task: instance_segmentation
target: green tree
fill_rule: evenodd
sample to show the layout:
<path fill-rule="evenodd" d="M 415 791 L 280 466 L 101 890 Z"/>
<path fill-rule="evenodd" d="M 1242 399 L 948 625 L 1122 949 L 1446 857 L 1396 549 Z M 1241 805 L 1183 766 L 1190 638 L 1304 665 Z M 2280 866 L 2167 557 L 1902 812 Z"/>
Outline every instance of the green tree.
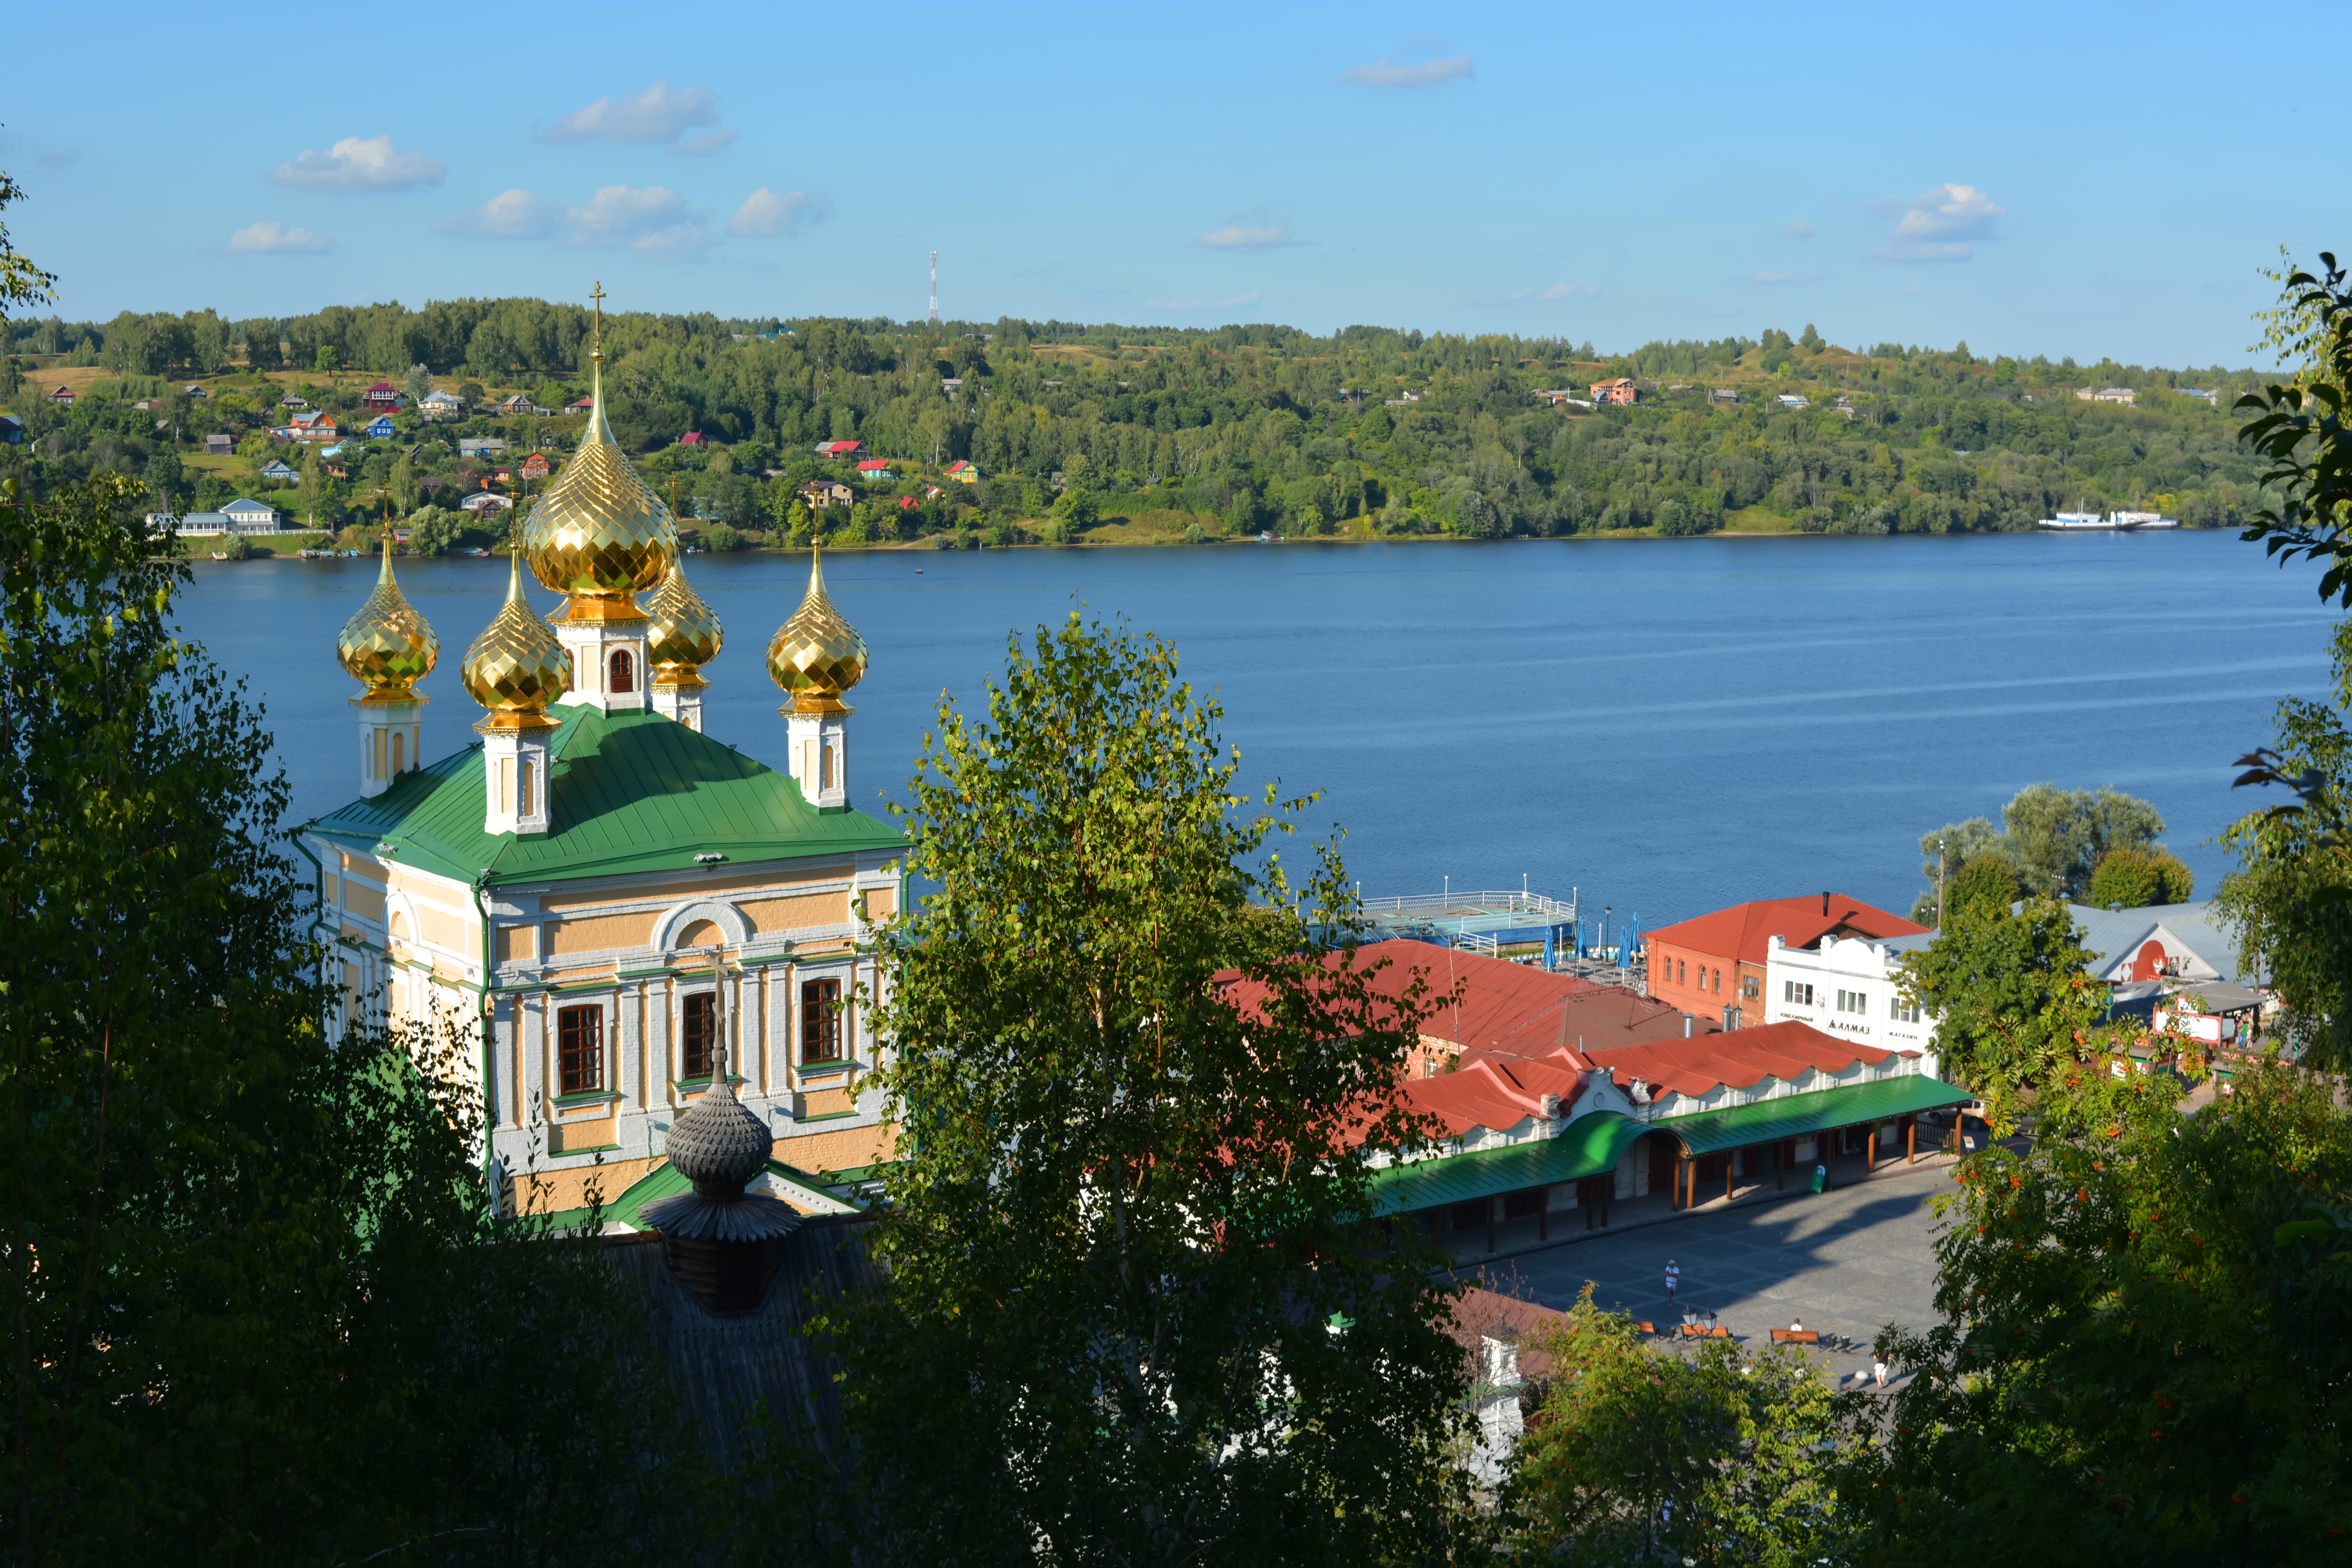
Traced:
<path fill-rule="evenodd" d="M 2027 785 L 2002 809 L 2007 841 L 2025 888 L 2038 895 L 2078 900 L 2087 889 L 2091 874 L 2106 853 L 2115 848 L 2147 849 L 2164 831 L 2163 820 L 2150 804 L 2105 785 L 2096 791 L 2062 790 L 2048 783 Z"/>
<path fill-rule="evenodd" d="M 1071 531 L 1082 530 L 1094 524 L 1100 517 L 1098 501 L 1089 488 L 1075 482 L 1053 502 L 1052 516 Z"/>
<path fill-rule="evenodd" d="M 2265 343 L 2286 357 L 2301 361 L 2294 380 L 2242 396 L 2234 406 L 2255 416 L 2241 430 L 2241 438 L 2270 464 L 2259 481 L 2274 503 L 2252 513 L 2242 537 L 2286 561 L 2301 556 L 2324 566 L 2317 593 L 2352 608 L 2352 429 L 2347 426 L 2347 398 L 2352 395 L 2352 289 L 2332 254 L 2322 252 L 2319 276 L 2293 268 L 2284 282 L 2281 308 L 2269 315 Z"/>
<path fill-rule="evenodd" d="M 1964 863 L 1957 873 L 1947 879 L 1944 897 L 1944 917 L 1948 920 L 1969 912 L 1995 916 L 2006 915 L 2022 893 L 2016 873 L 2008 861 L 1999 856 L 1981 856 Z"/>
<path fill-rule="evenodd" d="M 1375 954 L 1329 945 L 1353 929 L 1353 898 L 1330 851 L 1296 890 L 1266 849 L 1301 803 L 1238 797 L 1216 734 L 1219 710 L 1180 683 L 1172 647 L 1074 618 L 1012 653 L 982 720 L 946 704 L 910 788 L 908 872 L 930 892 L 885 938 L 891 985 L 876 1026 L 898 1052 L 881 1084 L 905 1131 L 876 1246 L 892 1262 L 893 1291 L 834 1311 L 825 1326 L 847 1360 L 843 1393 L 866 1468 L 866 1546 L 879 1562 L 1365 1563 L 1443 1561 L 1461 1492 L 1446 1450 L 1460 1424 L 1461 1354 L 1441 1326 L 1448 1301 L 1419 1242 L 1372 1228 L 1371 1153 L 1416 1143 L 1422 1131 L 1387 1092 L 1424 1010 L 1418 977 L 1390 1005 L 1370 984 Z"/>
<path fill-rule="evenodd" d="M 1749 1356 L 1729 1342 L 1709 1341 L 1690 1355 L 1662 1353 L 1643 1346 L 1630 1319 L 1596 1309 L 1589 1282 L 1562 1323 L 1549 1326 L 1520 1348 L 1523 1367 L 1536 1355 L 1549 1359 L 1540 1399 L 1521 1440 L 1505 1495 L 1505 1511 L 1516 1545 L 1532 1559 L 1628 1564 L 1699 1559 L 1795 1567 L 1832 1559 L 1843 1542 L 1832 1505 L 1840 1426 L 1833 1396 L 1803 1351 L 1773 1346 Z"/>
<path fill-rule="evenodd" d="M 2080 1043 L 2106 1013 L 2106 991 L 2084 968 L 2090 956 L 2065 905 L 2053 898 L 2032 898 L 2013 916 L 2006 907 L 1974 902 L 1949 910 L 1945 926 L 1926 948 L 1905 955 L 1897 964 L 1904 998 L 1937 1016 L 1937 1046 L 1942 1075 L 1974 1090 L 1986 1100 L 1993 1125 L 2003 1132 L 2015 1122 L 2020 1091 L 2048 1082 L 2052 1073 L 2074 1060 Z"/>
<path fill-rule="evenodd" d="M 420 555 L 440 555 L 454 546 L 469 521 L 463 512 L 428 504 L 415 510 L 408 519 L 408 549 Z"/>
<path fill-rule="evenodd" d="M 9 1550 L 18 1562 L 282 1561 L 643 1558 L 656 1528 L 604 1516 L 617 1479 L 653 1516 L 651 1490 L 696 1486 L 701 1465 L 680 1465 L 667 1382 L 643 1354 L 643 1310 L 620 1291 L 592 1240 L 536 1239 L 488 1215 L 475 1148 L 479 1115 L 445 1051 L 393 1049 L 362 1021 L 333 1046 L 322 1022 L 341 1000 L 300 932 L 311 906 L 280 847 L 286 787 L 244 690 L 173 635 L 170 596 L 186 572 L 137 517 L 135 486 L 108 479 L 0 515 L 0 1258 L 7 1336 L 0 1479 Z"/>
<path fill-rule="evenodd" d="M 56 279 L 13 247 L 5 222 L 0 222 L 0 321 L 8 319 L 13 310 L 53 301 Z M 5 172 L 0 172 L 0 214 L 26 198 L 23 189 Z"/>
<path fill-rule="evenodd" d="M 2239 783 L 2284 784 L 2295 790 L 2296 803 L 2251 812 L 2224 830 L 2221 839 L 2239 863 L 2215 890 L 2216 910 L 2239 930 L 2250 968 L 2256 962 L 2294 1020 L 2285 1031 L 2305 1049 L 2309 1064 L 2336 1071 L 2352 1063 L 2352 835 L 2347 835 L 2347 806 L 2352 806 L 2352 732 L 2344 716 L 2352 707 L 2352 621 L 2333 630 L 2331 648 L 2335 704 L 2293 698 L 2280 701 L 2274 745 L 2242 759 L 2252 768 Z"/>
<path fill-rule="evenodd" d="M 175 511 L 177 499 L 182 488 L 184 474 L 183 465 L 175 451 L 166 447 L 157 450 L 145 463 L 142 477 L 147 491 L 153 500 L 156 510 L 167 512 Z"/>
<path fill-rule="evenodd" d="M 404 513 L 415 510 L 420 491 L 413 459 L 404 451 L 393 464 L 387 480 L 390 499 L 393 505 Z"/>
<path fill-rule="evenodd" d="M 327 480 L 316 445 L 307 447 L 300 473 L 299 489 L 299 503 L 307 523 L 313 528 L 318 527 L 320 510 L 326 495 Z"/>
<path fill-rule="evenodd" d="M 2095 1059 L 2051 1083 L 2036 1107 L 2036 1138 L 2022 1158 L 1999 1147 L 1970 1158 L 1937 1248 L 1940 1326 L 1924 1334 L 1888 1331 L 1878 1351 L 1917 1373 L 1896 1397 L 1891 1422 L 1873 1413 L 1841 1489 L 1862 1563 L 1948 1563 L 1956 1541 L 1990 1561 L 2179 1565 L 2340 1563 L 2352 1498 L 2352 1131 L 2323 1081 L 2274 1066 L 2239 1078 L 2226 1114 L 2184 1114 L 2178 1082 L 2141 1074 L 2119 1083 Z"/>
<path fill-rule="evenodd" d="M 416 407 L 433 390 L 433 380 L 430 371 L 422 363 L 412 363 L 404 378 L 404 387 L 411 408 Z"/>
<path fill-rule="evenodd" d="M 2085 901 L 2099 908 L 2132 908 L 2184 902 L 2193 896 L 2193 876 L 2183 862 L 2168 852 L 2119 848 L 2109 851 L 2100 861 L 2090 879 Z"/>

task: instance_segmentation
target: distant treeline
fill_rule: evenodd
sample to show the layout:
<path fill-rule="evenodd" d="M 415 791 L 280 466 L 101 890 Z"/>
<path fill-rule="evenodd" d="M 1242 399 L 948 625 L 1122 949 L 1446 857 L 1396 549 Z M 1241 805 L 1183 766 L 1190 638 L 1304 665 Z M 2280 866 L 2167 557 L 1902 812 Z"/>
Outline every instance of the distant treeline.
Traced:
<path fill-rule="evenodd" d="M 1034 516 L 1077 468 L 1101 512 L 1176 509 L 1235 531 L 1559 535 L 1603 529 L 1704 533 L 1726 523 L 1863 533 L 2027 529 L 2057 508 L 2135 506 L 2208 527 L 2236 521 L 2252 502 L 2256 467 L 2238 447 L 2229 401 L 2257 380 L 2252 372 L 2024 360 L 1882 343 L 1864 353 L 1831 346 L 1816 331 L 1649 344 L 1620 355 L 1559 339 L 1434 334 L 1355 325 L 1323 338 L 1280 325 L 1179 329 L 1012 320 L 950 324 L 616 314 L 606 318 L 610 411 L 624 441 L 649 452 L 698 429 L 718 449 L 671 451 L 677 468 L 716 468 L 705 489 L 756 524 L 762 471 L 809 469 L 815 441 L 857 438 L 870 454 L 934 463 L 967 458 L 988 476 L 959 516 L 982 525 Z M 288 367 L 455 378 L 529 388 L 584 383 L 592 318 L 579 306 L 514 298 L 331 308 L 306 316 L 232 321 L 212 312 L 4 322 L 13 365 L 97 364 L 128 376 Z M 1624 375 L 1643 384 L 1635 408 L 1587 410 L 1538 396 Z M 2079 389 L 2133 388 L 2137 406 L 2083 401 Z"/>

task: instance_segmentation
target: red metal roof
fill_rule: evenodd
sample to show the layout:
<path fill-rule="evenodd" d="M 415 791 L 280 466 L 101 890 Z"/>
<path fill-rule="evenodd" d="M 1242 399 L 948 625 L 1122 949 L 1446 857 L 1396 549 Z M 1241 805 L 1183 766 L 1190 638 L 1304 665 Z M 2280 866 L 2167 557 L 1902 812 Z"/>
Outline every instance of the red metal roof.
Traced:
<path fill-rule="evenodd" d="M 1564 1114 L 1585 1089 L 1584 1070 L 1572 1053 L 1563 1050 L 1543 1060 L 1488 1057 L 1431 1078 L 1407 1079 L 1402 1086 L 1403 1096 L 1414 1110 L 1436 1116 L 1451 1134 L 1461 1134 L 1476 1126 L 1503 1131 L 1543 1112 L 1542 1097 L 1548 1094 L 1559 1097 L 1558 1113 Z"/>
<path fill-rule="evenodd" d="M 1788 1021 L 1709 1036 L 1594 1050 L 1589 1054 L 1596 1064 L 1607 1068 L 1620 1085 L 1638 1079 L 1691 1096 L 1702 1096 L 1720 1086 L 1746 1089 L 1769 1077 L 1791 1080 L 1811 1068 L 1834 1075 L 1859 1062 L 1875 1066 L 1895 1054 L 1832 1035 L 1801 1021 Z"/>
<path fill-rule="evenodd" d="M 1648 941 L 1731 961 L 1761 965 L 1766 962 L 1768 939 L 1778 934 L 1790 947 L 1805 947 L 1829 932 L 1882 938 L 1921 933 L 1927 929 L 1847 895 L 1826 894 L 1809 897 L 1754 900 L 1651 931 Z"/>
<path fill-rule="evenodd" d="M 856 466 L 858 472 L 865 472 L 886 469 L 890 466 L 887 459 L 874 458 L 860 461 Z"/>

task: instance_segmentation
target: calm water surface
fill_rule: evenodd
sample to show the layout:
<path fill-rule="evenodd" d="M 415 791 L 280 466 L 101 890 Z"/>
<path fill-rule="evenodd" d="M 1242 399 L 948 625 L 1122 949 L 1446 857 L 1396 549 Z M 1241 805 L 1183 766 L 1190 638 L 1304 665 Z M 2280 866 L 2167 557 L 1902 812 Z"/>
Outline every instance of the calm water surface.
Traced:
<path fill-rule="evenodd" d="M 867 639 L 873 663 L 854 700 L 850 783 L 865 805 L 900 793 L 943 690 L 969 703 L 1003 663 L 1007 630 L 1061 620 L 1076 602 L 1172 638 L 1194 685 L 1218 692 L 1248 776 L 1326 792 L 1308 821 L 1346 827 L 1345 860 L 1368 894 L 1519 885 L 1640 913 L 1644 928 L 1746 898 L 1839 889 L 1902 911 L 1919 889 L 1917 837 L 1948 820 L 1991 815 L 2023 784 L 2112 784 L 2155 801 L 2204 892 L 2226 866 L 2208 840 L 2251 803 L 2229 791 L 2230 759 L 2269 738 L 2278 698 L 2325 692 L 2327 615 L 2306 571 L 2280 571 L 2231 533 L 2098 537 L 1840 538 L 841 553 L 826 564 L 833 598 Z M 197 563 L 182 626 L 264 700 L 301 821 L 356 793 L 351 683 L 333 663 L 332 637 L 370 590 L 374 562 Z M 782 766 L 784 731 L 761 656 L 803 590 L 807 557 L 696 555 L 688 570 L 727 626 L 728 649 L 708 671 L 707 731 Z M 503 560 L 401 561 L 402 584 L 442 639 L 441 667 L 427 681 L 426 755 L 468 744 L 478 710 L 457 681 L 457 661 L 503 596 Z"/>

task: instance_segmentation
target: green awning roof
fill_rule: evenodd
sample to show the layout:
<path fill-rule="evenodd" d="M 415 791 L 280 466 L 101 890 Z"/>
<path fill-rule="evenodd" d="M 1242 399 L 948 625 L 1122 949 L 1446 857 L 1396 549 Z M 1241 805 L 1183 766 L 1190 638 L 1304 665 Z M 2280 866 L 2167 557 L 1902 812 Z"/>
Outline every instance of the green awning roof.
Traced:
<path fill-rule="evenodd" d="M 1970 1092 L 1926 1076 L 1906 1076 L 1759 1101 L 1743 1106 L 1652 1121 L 1646 1129 L 1674 1135 L 1695 1155 L 1808 1136 L 1823 1131 L 1887 1119 L 1973 1100 Z"/>
<path fill-rule="evenodd" d="M 1381 1170 L 1372 1176 L 1378 1213 L 1385 1215 L 1466 1202 L 1502 1194 L 1583 1178 L 1613 1170 L 1625 1149 L 1646 1129 L 1614 1111 L 1595 1111 L 1571 1121 L 1559 1136 L 1506 1148 L 1428 1159 Z"/>

